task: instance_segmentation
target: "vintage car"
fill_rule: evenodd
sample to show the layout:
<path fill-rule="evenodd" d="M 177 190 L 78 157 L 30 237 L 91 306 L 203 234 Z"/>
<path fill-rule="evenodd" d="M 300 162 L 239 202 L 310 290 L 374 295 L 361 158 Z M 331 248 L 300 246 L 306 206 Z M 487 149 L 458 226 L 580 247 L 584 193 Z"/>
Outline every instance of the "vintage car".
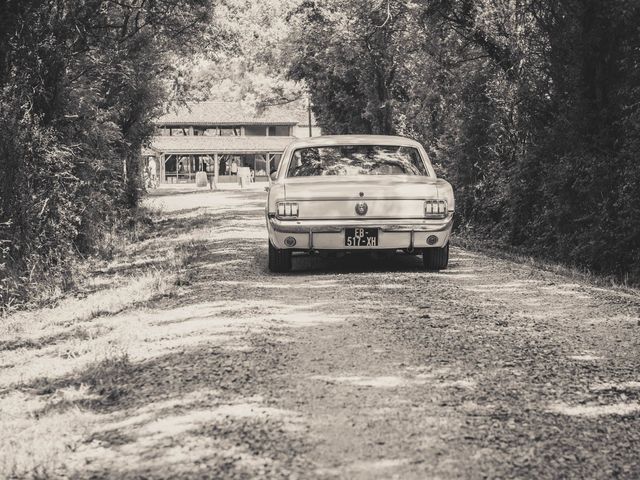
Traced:
<path fill-rule="evenodd" d="M 450 236 L 454 211 L 454 197 L 451 185 L 443 179 L 437 178 L 425 150 L 418 142 L 398 136 L 345 135 L 341 136 L 323 136 L 296 140 L 285 149 L 278 170 L 271 173 L 266 210 L 266 217 L 269 240 L 269 269 L 274 272 L 286 272 L 292 269 L 292 252 L 333 253 L 365 251 L 403 252 L 422 255 L 424 267 L 429 270 L 445 269 L 448 265 Z"/>

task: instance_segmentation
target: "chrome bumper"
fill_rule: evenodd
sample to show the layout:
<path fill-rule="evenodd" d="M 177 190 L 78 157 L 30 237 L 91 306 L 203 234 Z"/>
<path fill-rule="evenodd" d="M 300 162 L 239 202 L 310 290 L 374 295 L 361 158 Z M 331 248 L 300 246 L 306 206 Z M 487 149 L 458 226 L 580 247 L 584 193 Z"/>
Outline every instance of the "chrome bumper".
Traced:
<path fill-rule="evenodd" d="M 369 219 L 361 221 L 343 220 L 344 221 L 326 220 L 320 221 L 288 220 L 284 221 L 271 216 L 268 220 L 270 225 L 274 232 L 283 233 L 340 233 L 346 228 L 378 228 L 383 231 L 392 232 L 439 232 L 447 230 L 451 228 L 453 221 L 453 214 L 451 214 L 441 220 L 417 220 L 413 223 L 400 222 L 389 220 L 373 220 Z"/>
<path fill-rule="evenodd" d="M 406 249 L 436 247 L 443 247 L 448 240 L 453 223 L 453 212 L 443 219 L 437 220 L 433 219 L 397 220 L 382 219 L 344 220 L 280 220 L 275 217 L 267 217 L 268 228 L 271 241 L 278 248 L 287 248 L 284 243 L 284 237 L 293 236 L 297 241 L 296 249 L 327 249 L 346 250 L 343 241 L 345 228 L 377 228 L 381 233 L 381 244 L 378 248 Z M 438 240 L 436 244 L 430 245 L 425 243 L 426 234 L 436 234 Z"/>

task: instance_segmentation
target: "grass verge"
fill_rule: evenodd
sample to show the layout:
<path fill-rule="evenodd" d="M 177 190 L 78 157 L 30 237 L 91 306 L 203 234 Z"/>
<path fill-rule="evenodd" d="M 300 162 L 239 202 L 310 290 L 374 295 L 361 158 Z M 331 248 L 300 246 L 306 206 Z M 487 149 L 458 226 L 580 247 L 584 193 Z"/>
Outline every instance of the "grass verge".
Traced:
<path fill-rule="evenodd" d="M 459 231 L 454 233 L 452 244 L 470 251 L 474 251 L 495 258 L 512 261 L 516 263 L 528 265 L 541 270 L 579 281 L 587 282 L 595 286 L 606 287 L 611 287 L 635 293 L 640 286 L 640 282 L 631 280 L 628 276 L 622 278 L 614 275 L 601 275 L 580 267 L 562 264 L 543 259 L 539 257 L 512 246 L 500 244 L 465 231 Z"/>

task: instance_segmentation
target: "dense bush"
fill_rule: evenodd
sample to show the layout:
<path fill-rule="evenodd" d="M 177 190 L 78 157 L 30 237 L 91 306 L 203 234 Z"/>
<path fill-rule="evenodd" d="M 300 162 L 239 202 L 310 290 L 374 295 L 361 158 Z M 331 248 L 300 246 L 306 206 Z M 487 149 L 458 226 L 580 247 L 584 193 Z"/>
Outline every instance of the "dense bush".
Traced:
<path fill-rule="evenodd" d="M 13 0 L 0 4 L 0 248 L 0 307 L 15 301 L 24 301 L 45 278 L 65 281 L 69 262 L 75 254 L 92 252 L 103 236 L 124 221 L 138 201 L 140 148 L 152 131 L 151 120 L 168 97 L 170 84 L 166 80 L 177 55 L 190 53 L 205 46 L 210 36 L 210 0 L 158 0 L 151 2 L 135 0 L 67 0 L 23 1 Z"/>
<path fill-rule="evenodd" d="M 459 226 L 484 236 L 548 258 L 640 281 L 640 72 L 640 3 L 632 0 L 570 0 L 497 2 L 488 0 L 380 2 L 375 8 L 367 0 L 302 1 L 298 9 L 292 13 L 289 76 L 307 82 L 313 97 L 315 113 L 327 133 L 397 133 L 414 137 L 426 143 L 435 162 L 457 189 Z"/>

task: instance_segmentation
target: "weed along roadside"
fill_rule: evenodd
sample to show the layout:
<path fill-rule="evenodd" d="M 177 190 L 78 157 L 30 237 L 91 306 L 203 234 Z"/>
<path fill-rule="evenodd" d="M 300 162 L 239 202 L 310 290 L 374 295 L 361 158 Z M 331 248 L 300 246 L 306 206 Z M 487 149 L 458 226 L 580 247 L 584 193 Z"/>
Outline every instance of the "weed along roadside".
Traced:
<path fill-rule="evenodd" d="M 83 294 L 62 299 L 54 306 L 3 317 L 0 353 L 0 478 L 365 478 L 602 477 L 635 478 L 640 471 L 636 450 L 640 447 L 639 298 L 636 290 L 607 288 L 587 280 L 455 247 L 451 251 L 449 270 L 426 272 L 419 257 L 389 257 L 296 258 L 293 274 L 275 275 L 268 272 L 263 191 L 198 191 L 170 194 L 164 188 L 144 200 L 151 214 L 137 240 L 95 267 L 79 286 Z"/>

